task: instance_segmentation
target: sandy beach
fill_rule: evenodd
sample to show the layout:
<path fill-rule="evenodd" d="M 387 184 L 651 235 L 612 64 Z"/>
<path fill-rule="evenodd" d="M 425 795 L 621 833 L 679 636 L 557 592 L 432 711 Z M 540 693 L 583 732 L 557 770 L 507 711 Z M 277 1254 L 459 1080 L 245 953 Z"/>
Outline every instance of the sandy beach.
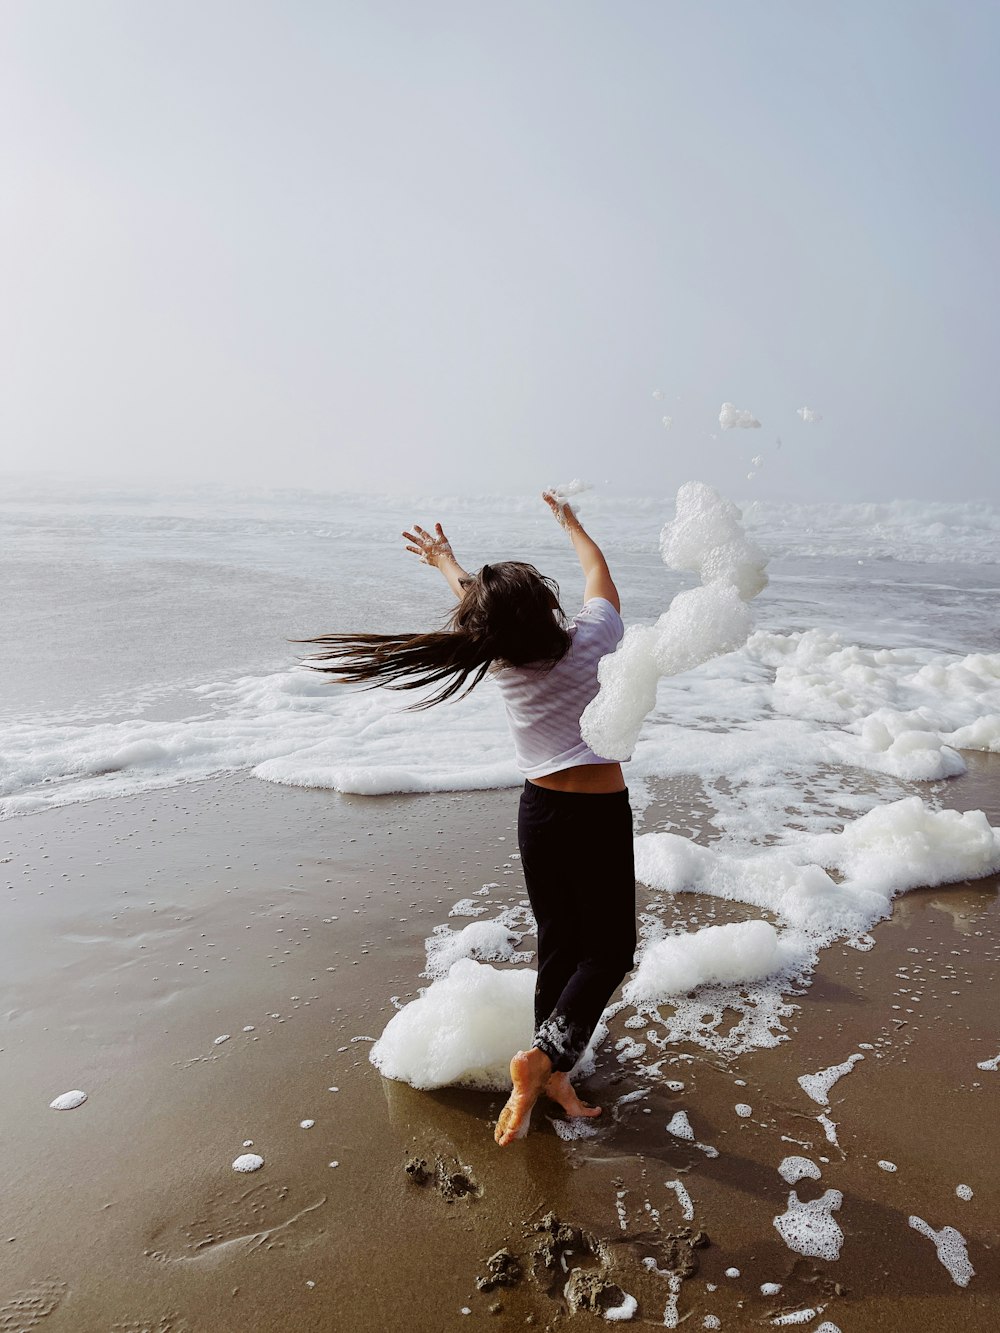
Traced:
<path fill-rule="evenodd" d="M 421 984 L 425 939 L 457 899 L 491 882 L 491 906 L 524 898 L 515 850 L 516 792 L 365 798 L 283 788 L 240 775 L 11 819 L 0 832 L 5 909 L 2 1091 L 6 1154 L 0 1319 L 5 1329 L 98 1330 L 436 1330 L 466 1326 L 587 1327 L 628 1294 L 639 1302 L 632 1325 L 751 1328 L 812 1308 L 809 1328 L 830 1321 L 845 1333 L 934 1328 L 980 1333 L 997 1327 L 1000 1182 L 995 1153 L 999 1072 L 976 1068 L 1000 1051 L 995 1009 L 998 939 L 997 879 L 905 894 L 868 953 L 833 945 L 787 1024 L 789 1041 L 731 1062 L 693 1047 L 672 1050 L 666 1078 L 653 1086 L 617 1058 L 620 1016 L 602 1048 L 587 1092 L 606 1109 L 592 1137 L 563 1140 L 551 1104 L 537 1110 L 529 1139 L 501 1152 L 491 1138 L 500 1095 L 456 1089 L 426 1094 L 382 1078 L 367 1059 L 372 1039 Z M 776 1167 L 794 1153 L 821 1163 L 822 1177 L 795 1184 L 802 1202 L 841 1191 L 842 1255 L 832 1262 L 795 1255 L 774 1227 L 790 1191 Z M 969 776 L 936 789 L 949 804 L 999 817 L 997 760 L 973 755 Z M 962 1233 L 975 1276 L 958 1287 L 910 1216 Z M 818 1105 L 796 1079 L 847 1060 L 865 1054 Z M 684 894 L 684 918 L 735 919 L 740 909 Z M 71 1088 L 88 1093 L 78 1110 L 55 1112 L 48 1103 Z M 244 1151 L 263 1155 L 263 1169 L 241 1176 L 230 1165 Z M 522 1279 L 489 1290 L 488 1258 L 506 1249 L 494 1269 Z M 679 1109 L 688 1113 L 694 1143 L 665 1131 Z M 669 791 L 673 824 L 683 824 L 684 788 Z M 638 828 L 656 826 L 655 802 Z M 817 1115 L 836 1124 L 834 1145 Z"/>

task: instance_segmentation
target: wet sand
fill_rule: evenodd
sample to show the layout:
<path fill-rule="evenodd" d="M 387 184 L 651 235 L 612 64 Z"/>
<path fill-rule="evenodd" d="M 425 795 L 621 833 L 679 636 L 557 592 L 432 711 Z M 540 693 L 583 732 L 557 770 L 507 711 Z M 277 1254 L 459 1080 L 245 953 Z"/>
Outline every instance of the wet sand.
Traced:
<path fill-rule="evenodd" d="M 0 828 L 2 1031 L 0 1058 L 5 1180 L 0 1247 L 0 1329 L 184 1333 L 196 1330 L 378 1330 L 435 1333 L 451 1327 L 597 1327 L 598 1313 L 569 1310 L 563 1264 L 595 1276 L 574 1278 L 573 1299 L 608 1303 L 623 1291 L 639 1300 L 633 1326 L 662 1326 L 674 1283 L 682 1326 L 746 1330 L 807 1307 L 823 1311 L 797 1327 L 983 1333 L 1000 1325 L 1000 1174 L 996 1153 L 1000 1072 L 976 1068 L 1000 1052 L 996 997 L 1000 934 L 997 879 L 906 894 L 868 953 L 834 945 L 788 1024 L 789 1041 L 731 1062 L 693 1047 L 676 1048 L 660 1082 L 617 1060 L 615 1042 L 627 1033 L 616 1018 L 586 1093 L 606 1108 L 594 1138 L 563 1141 L 544 1106 L 527 1140 L 501 1152 L 491 1138 L 501 1095 L 455 1090 L 424 1094 L 382 1079 L 368 1061 L 370 1041 L 421 983 L 425 939 L 457 900 L 494 881 L 493 906 L 523 899 L 514 832 L 517 792 L 365 799 L 281 788 L 240 776 L 12 819 Z M 777 1163 L 798 1152 L 820 1163 L 823 1177 L 796 1185 L 801 1200 L 842 1191 L 840 1260 L 802 1259 L 787 1248 L 772 1224 L 789 1195 Z M 983 809 L 1000 824 L 1000 763 L 975 755 L 969 777 L 933 789 L 951 805 Z M 829 1094 L 839 1145 L 832 1145 L 797 1079 L 861 1051 L 866 1057 Z M 957 1287 L 909 1216 L 962 1232 L 976 1276 Z M 479 1291 L 489 1257 L 506 1247 L 525 1275 L 514 1285 Z M 681 1109 L 714 1158 L 666 1133 L 665 1124 Z M 230 1163 L 244 1150 L 262 1153 L 266 1165 L 252 1176 L 234 1174 Z M 73 1112 L 49 1110 L 53 1097 L 80 1087 L 89 1100 Z M 673 1180 L 688 1190 L 695 1215 L 686 1223 Z M 713 901 L 716 922 L 741 915 Z"/>

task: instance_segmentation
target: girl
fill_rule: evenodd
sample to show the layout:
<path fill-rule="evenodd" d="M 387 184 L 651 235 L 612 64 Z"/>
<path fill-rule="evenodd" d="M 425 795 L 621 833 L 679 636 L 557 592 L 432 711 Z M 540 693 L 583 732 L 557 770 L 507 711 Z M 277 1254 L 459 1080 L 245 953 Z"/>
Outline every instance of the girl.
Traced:
<path fill-rule="evenodd" d="M 598 757 L 580 737 L 580 715 L 598 691 L 597 664 L 623 637 L 619 598 L 603 555 L 570 508 L 547 493 L 542 496 L 573 542 L 586 581 L 582 609 L 568 624 L 558 603 L 558 587 L 529 564 L 505 561 L 470 575 L 459 564 L 439 523 L 433 535 L 418 526 L 403 534 L 410 551 L 442 573 L 460 601 L 444 630 L 425 634 L 324 636 L 311 641 L 327 649 L 312 658 L 333 664 L 319 668 L 343 680 L 402 689 L 442 686 L 416 707 L 424 708 L 474 687 L 490 672 L 503 695 L 519 768 L 526 777 L 518 813 L 518 840 L 528 895 L 537 924 L 538 975 L 535 993 L 535 1032 L 531 1049 L 515 1053 L 510 1065 L 513 1091 L 498 1120 L 495 1139 L 502 1147 L 527 1134 L 532 1107 L 543 1091 L 572 1116 L 597 1116 L 602 1109 L 580 1101 L 568 1077 L 579 1061 L 614 990 L 632 965 L 636 942 L 632 815 L 620 764 Z"/>

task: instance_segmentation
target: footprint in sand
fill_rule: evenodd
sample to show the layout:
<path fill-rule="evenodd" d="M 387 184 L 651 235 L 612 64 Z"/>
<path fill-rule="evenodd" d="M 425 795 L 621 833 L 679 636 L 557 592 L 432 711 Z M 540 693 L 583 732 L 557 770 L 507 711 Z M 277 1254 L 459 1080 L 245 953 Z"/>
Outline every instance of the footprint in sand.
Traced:
<path fill-rule="evenodd" d="M 0 1308 L 0 1333 L 29 1333 L 38 1327 L 43 1320 L 57 1309 L 68 1290 L 65 1283 L 48 1280 L 37 1283 L 6 1300 Z"/>
<path fill-rule="evenodd" d="M 145 1252 L 147 1256 L 168 1262 L 198 1260 L 210 1255 L 220 1255 L 227 1247 L 239 1245 L 245 1250 L 267 1250 L 279 1248 L 304 1248 L 319 1237 L 315 1227 L 303 1222 L 326 1203 L 326 1196 L 307 1200 L 297 1197 L 289 1187 L 263 1182 L 235 1192 L 225 1191 L 210 1197 L 192 1218 L 173 1218 L 163 1223 L 150 1234 Z"/>
<path fill-rule="evenodd" d="M 192 1326 L 184 1319 L 174 1313 L 167 1313 L 162 1315 L 146 1318 L 142 1318 L 116 1323 L 111 1326 L 111 1333 L 192 1333 Z"/>
<path fill-rule="evenodd" d="M 479 1197 L 483 1191 L 474 1178 L 469 1168 L 463 1166 L 454 1159 L 452 1168 L 439 1155 L 431 1167 L 425 1158 L 412 1157 L 404 1165 L 404 1170 L 414 1184 L 421 1186 L 432 1185 L 448 1203 L 467 1196 Z"/>

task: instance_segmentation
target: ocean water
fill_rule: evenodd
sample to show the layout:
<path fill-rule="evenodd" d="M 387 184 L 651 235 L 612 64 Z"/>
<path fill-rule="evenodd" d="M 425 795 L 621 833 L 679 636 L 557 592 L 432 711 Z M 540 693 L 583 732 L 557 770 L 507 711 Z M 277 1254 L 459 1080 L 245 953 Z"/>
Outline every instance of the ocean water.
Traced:
<path fill-rule="evenodd" d="M 568 541 L 537 497 L 372 496 L 200 488 L 192 491 L 86 490 L 24 481 L 6 486 L 0 504 L 4 641 L 0 665 L 0 807 L 4 816 L 247 768 L 266 780 L 368 793 L 514 786 L 518 782 L 499 698 L 487 683 L 466 700 L 421 714 L 405 711 L 411 696 L 333 686 L 298 666 L 297 637 L 333 630 L 419 630 L 443 621 L 453 602 L 442 578 L 403 550 L 401 528 L 441 521 L 467 567 L 504 558 L 528 559 L 559 580 L 567 612 L 578 606 L 583 584 Z M 741 505 L 747 531 L 768 553 L 770 585 L 752 604 L 758 633 L 745 649 L 662 683 L 628 773 L 640 806 L 658 781 L 693 774 L 708 792 L 711 837 L 741 843 L 766 841 L 789 810 L 821 832 L 834 818 L 959 771 L 961 748 L 997 748 L 1000 723 L 1000 509 L 986 504 L 786 505 L 756 501 Z M 614 498 L 598 492 L 583 496 L 581 516 L 604 548 L 619 585 L 626 623 L 651 623 L 694 578 L 666 569 L 658 553 L 659 530 L 673 513 L 673 497 Z M 769 784 L 771 799 L 741 802 L 736 787 Z"/>

